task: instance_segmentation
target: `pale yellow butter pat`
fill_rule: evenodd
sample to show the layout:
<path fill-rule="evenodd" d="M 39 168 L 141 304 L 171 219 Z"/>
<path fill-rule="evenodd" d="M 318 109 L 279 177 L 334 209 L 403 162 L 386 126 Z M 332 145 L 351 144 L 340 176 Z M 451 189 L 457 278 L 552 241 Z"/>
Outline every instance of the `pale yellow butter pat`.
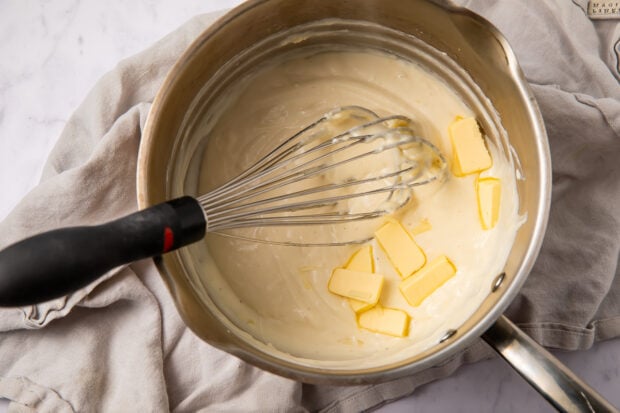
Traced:
<path fill-rule="evenodd" d="M 356 271 L 372 273 L 374 272 L 374 263 L 372 251 L 372 246 L 369 245 L 362 248 L 352 255 L 345 267 L 345 269 Z M 373 304 L 348 298 L 349 303 L 353 311 L 357 313 L 368 310 L 368 309 L 372 308 Z"/>
<path fill-rule="evenodd" d="M 335 294 L 367 303 L 373 305 L 377 303 L 383 286 L 384 278 L 382 275 L 365 272 L 354 271 L 345 269 L 337 268 L 333 272 L 328 284 L 328 290 Z"/>
<path fill-rule="evenodd" d="M 390 119 L 386 121 L 386 124 L 388 128 L 394 128 L 405 127 L 409 126 L 410 122 L 404 119 L 397 118 L 395 119 Z"/>
<path fill-rule="evenodd" d="M 401 282 L 399 288 L 401 292 L 409 304 L 415 307 L 419 305 L 438 288 L 455 275 L 456 269 L 453 263 L 445 256 L 440 256 L 429 263 L 415 274 Z"/>
<path fill-rule="evenodd" d="M 474 117 L 468 118 L 457 118 L 449 127 L 449 131 L 453 152 L 453 173 L 457 176 L 463 176 L 488 169 L 492 166 L 492 159 L 486 147 L 477 122 Z"/>
<path fill-rule="evenodd" d="M 361 301 L 349 298 L 348 300 L 351 308 L 355 313 L 359 313 L 368 310 L 374 306 L 374 304 L 368 303 Z"/>
<path fill-rule="evenodd" d="M 479 213 L 482 228 L 486 230 L 494 228 L 497 222 L 499 217 L 501 193 L 501 183 L 499 179 L 487 177 L 489 178 L 479 178 L 477 181 L 477 193 Z"/>
<path fill-rule="evenodd" d="M 425 254 L 402 225 L 396 221 L 390 221 L 376 231 L 375 236 L 379 244 L 386 254 L 394 267 L 402 278 L 406 278 L 419 269 L 425 264 L 426 260 Z"/>
<path fill-rule="evenodd" d="M 365 246 L 353 254 L 345 266 L 345 270 L 346 269 L 354 271 L 367 272 L 374 273 L 374 263 L 372 251 L 372 246 L 368 245 L 369 246 Z"/>
<path fill-rule="evenodd" d="M 404 337 L 408 335 L 409 325 L 409 315 L 404 311 L 398 309 L 386 308 L 379 305 L 358 315 L 358 323 L 359 327 L 375 332 L 400 337 Z"/>
<path fill-rule="evenodd" d="M 415 227 L 410 232 L 414 235 L 418 235 L 425 232 L 429 231 L 433 228 L 430 222 L 427 218 L 425 218 Z"/>

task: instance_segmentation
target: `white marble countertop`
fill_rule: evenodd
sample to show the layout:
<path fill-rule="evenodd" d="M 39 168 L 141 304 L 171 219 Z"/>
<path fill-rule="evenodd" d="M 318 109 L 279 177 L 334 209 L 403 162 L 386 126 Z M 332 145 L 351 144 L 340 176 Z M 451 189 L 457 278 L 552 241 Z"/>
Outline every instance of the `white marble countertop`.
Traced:
<path fill-rule="evenodd" d="M 0 219 L 4 218 L 25 194 L 38 182 L 44 162 L 69 117 L 98 79 L 120 60 L 142 50 L 196 14 L 227 8 L 238 4 L 240 0 L 143 0 L 139 1 L 109 0 L 102 2 L 94 0 L 57 0 L 50 2 L 39 0 L 2 0 L 0 4 L 0 133 Z M 471 412 L 541 412 L 553 409 L 501 360 L 491 360 L 462 368 L 450 378 L 421 387 L 410 397 L 383 407 L 381 412 L 430 411 Z M 620 339 L 598 344 L 588 351 L 558 354 L 562 361 L 615 405 L 620 406 Z M 6 409 L 6 403 L 0 403 L 0 413 Z"/>

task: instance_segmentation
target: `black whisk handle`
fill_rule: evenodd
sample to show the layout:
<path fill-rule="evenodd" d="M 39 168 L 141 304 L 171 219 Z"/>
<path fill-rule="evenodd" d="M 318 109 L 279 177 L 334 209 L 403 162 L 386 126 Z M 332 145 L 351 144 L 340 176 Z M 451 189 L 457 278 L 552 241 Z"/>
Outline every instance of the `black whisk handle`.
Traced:
<path fill-rule="evenodd" d="M 163 254 L 202 239 L 205 233 L 206 222 L 203 209 L 195 198 L 181 197 L 137 212 L 116 220 L 100 225 L 63 228 L 43 233 L 20 241 L 0 251 L 0 306 L 20 306 L 33 304 L 59 297 L 85 286 L 114 267 L 134 261 Z"/>

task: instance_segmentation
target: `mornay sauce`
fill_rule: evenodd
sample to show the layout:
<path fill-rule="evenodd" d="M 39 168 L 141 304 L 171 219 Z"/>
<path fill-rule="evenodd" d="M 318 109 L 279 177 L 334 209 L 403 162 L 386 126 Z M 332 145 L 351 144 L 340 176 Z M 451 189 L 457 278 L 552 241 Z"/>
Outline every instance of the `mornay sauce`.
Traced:
<path fill-rule="evenodd" d="M 384 306 L 403 309 L 412 317 L 408 337 L 397 338 L 360 329 L 346 299 L 328 293 L 327 284 L 333 269 L 342 266 L 360 246 L 328 247 L 295 247 L 264 244 L 208 234 L 199 255 L 204 285 L 219 308 L 235 325 L 260 342 L 265 349 L 280 356 L 336 368 L 371 367 L 413 356 L 435 345 L 448 330 L 458 328 L 479 306 L 489 293 L 492 281 L 503 269 L 522 219 L 519 215 L 514 167 L 505 154 L 487 139 L 487 145 L 493 159 L 493 166 L 481 175 L 498 177 L 502 181 L 501 208 L 498 223 L 492 230 L 482 230 L 478 216 L 474 175 L 458 178 L 450 174 L 447 180 L 415 189 L 413 202 L 395 215 L 409 231 L 413 231 L 415 240 L 424 251 L 429 261 L 440 255 L 447 255 L 457 267 L 457 274 L 416 308 L 409 306 L 398 290 L 400 279 L 376 241 L 371 241 L 377 272 L 387 277 L 380 301 Z M 231 87 L 217 105 L 200 168 L 197 193 L 205 193 L 237 175 L 280 142 L 334 108 L 349 105 L 364 106 L 382 116 L 397 114 L 408 116 L 417 122 L 420 135 L 432 142 L 451 160 L 448 126 L 458 116 L 475 116 L 458 95 L 440 79 L 417 64 L 380 51 L 362 50 L 318 51 L 289 54 L 259 68 Z M 290 237 L 299 240 L 312 240 L 315 229 L 290 228 Z M 259 238 L 268 237 L 270 228 L 246 229 L 244 234 Z M 432 229 L 414 235 L 427 220 Z M 331 235 L 335 241 L 341 234 L 336 231 Z"/>

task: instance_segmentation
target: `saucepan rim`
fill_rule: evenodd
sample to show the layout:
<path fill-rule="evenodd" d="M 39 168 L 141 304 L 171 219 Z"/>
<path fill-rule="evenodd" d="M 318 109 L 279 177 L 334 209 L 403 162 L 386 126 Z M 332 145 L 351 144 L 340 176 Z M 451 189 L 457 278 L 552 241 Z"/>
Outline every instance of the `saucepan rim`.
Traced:
<path fill-rule="evenodd" d="M 463 350 L 481 336 L 502 314 L 517 295 L 531 270 L 542 244 L 548 218 L 551 194 L 551 160 L 543 120 L 532 92 L 518 64 L 516 57 L 507 41 L 491 23 L 470 11 L 447 2 L 439 2 L 432 0 L 422 0 L 440 6 L 448 13 L 465 17 L 483 26 L 491 37 L 501 45 L 506 59 L 506 64 L 532 124 L 534 137 L 532 141 L 539 156 L 538 163 L 539 187 L 535 213 L 528 216 L 527 220 L 533 220 L 533 228 L 530 240 L 518 270 L 511 282 L 500 291 L 501 296 L 492 308 L 472 328 L 456 337 L 440 349 L 429 356 L 412 363 L 367 370 L 351 371 L 344 374 L 323 367 L 309 368 L 300 366 L 261 351 L 250 352 L 237 345 L 239 338 L 229 331 L 224 332 L 221 339 L 205 341 L 257 366 L 280 375 L 307 382 L 346 384 L 354 384 L 386 381 L 407 375 L 436 365 Z M 152 205 L 161 200 L 155 199 L 150 188 L 149 165 L 154 147 L 157 127 L 166 101 L 176 86 L 179 75 L 189 63 L 194 53 L 206 42 L 219 34 L 221 30 L 235 20 L 272 0 L 250 0 L 227 13 L 202 33 L 176 62 L 161 86 L 151 108 L 140 145 L 138 158 L 137 183 L 138 204 L 141 209 Z M 155 262 L 173 297 L 180 313 L 187 325 L 200 335 L 194 327 L 194 322 L 187 314 L 181 297 L 179 279 L 171 271 L 174 255 L 158 257 Z"/>

